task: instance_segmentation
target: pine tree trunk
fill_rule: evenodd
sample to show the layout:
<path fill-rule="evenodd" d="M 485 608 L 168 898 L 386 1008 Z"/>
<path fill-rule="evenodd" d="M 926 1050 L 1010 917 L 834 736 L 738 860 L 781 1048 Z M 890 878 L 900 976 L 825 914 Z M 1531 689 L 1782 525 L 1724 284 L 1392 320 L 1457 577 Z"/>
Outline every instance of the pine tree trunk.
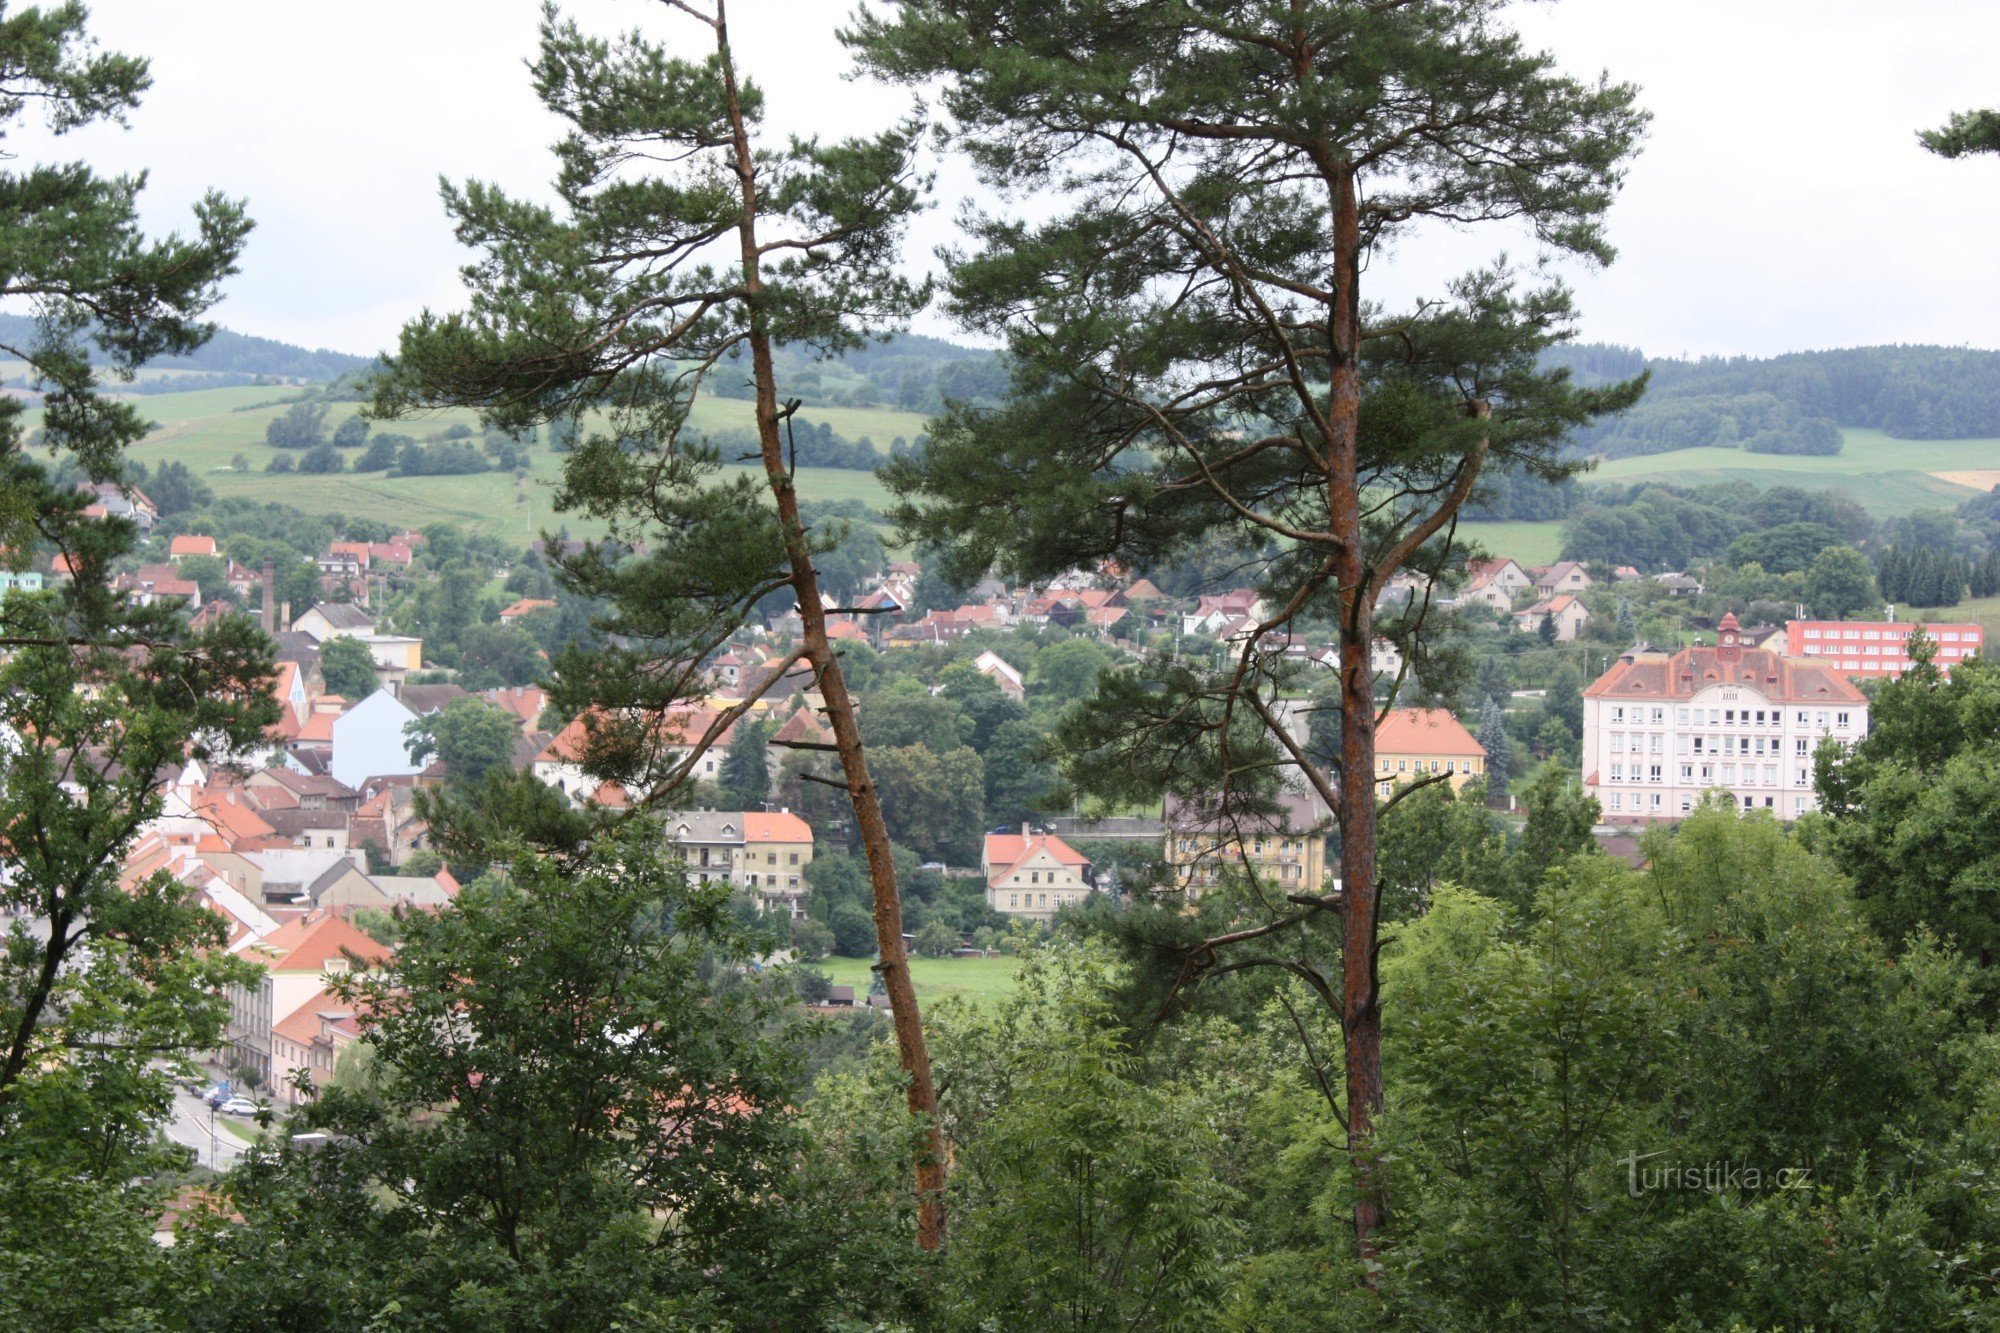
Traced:
<path fill-rule="evenodd" d="M 755 391 L 755 416 L 762 458 L 781 523 L 809 659 L 814 668 L 869 866 L 880 973 L 888 997 L 910 1114 L 923 1126 L 924 1140 L 915 1169 L 918 1247 L 939 1250 L 945 1239 L 945 1162 L 934 1081 L 904 943 L 899 893 L 890 841 L 877 790 L 869 774 L 852 699 L 830 640 L 820 589 L 783 444 L 771 344 L 760 305 L 762 286 L 756 227 L 759 206 L 747 126 L 742 113 L 727 34 L 724 2 L 718 0 L 715 26 L 729 102 L 735 162 L 740 181 L 742 209 L 739 231 L 743 277 L 750 304 L 749 336 Z"/>
<path fill-rule="evenodd" d="M 1341 753 L 1342 994 L 1349 1151 L 1355 1196 L 1353 1219 L 1358 1258 L 1372 1273 L 1384 1211 L 1383 1184 L 1371 1140 L 1383 1102 L 1380 1016 L 1377 977 L 1378 898 L 1373 679 L 1370 657 L 1374 597 L 1362 523 L 1358 452 L 1360 389 L 1359 210 L 1352 168 L 1342 168 L 1337 175 L 1333 242 L 1336 278 L 1330 345 L 1333 352 L 1328 412 L 1329 530 L 1336 538 L 1335 568 L 1340 600 L 1339 663 L 1343 733 Z"/>

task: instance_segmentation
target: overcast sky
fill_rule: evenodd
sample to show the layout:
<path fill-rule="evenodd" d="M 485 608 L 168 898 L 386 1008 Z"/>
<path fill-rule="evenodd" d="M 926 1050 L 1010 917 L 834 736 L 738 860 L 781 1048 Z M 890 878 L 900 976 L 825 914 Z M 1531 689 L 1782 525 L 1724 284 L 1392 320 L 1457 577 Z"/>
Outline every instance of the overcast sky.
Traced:
<path fill-rule="evenodd" d="M 1636 81 L 1656 121 L 1609 226 L 1620 262 L 1576 279 L 1587 338 L 1639 345 L 1652 354 L 1755 353 L 1897 341 L 2000 346 L 2000 160 L 1945 162 L 1920 152 L 1912 135 L 1956 108 L 2000 104 L 2000 5 L 1994 0 L 1694 0 L 1659 6 L 1624 0 L 1565 0 L 1523 8 L 1522 26 L 1573 71 Z M 350 0 L 339 6 L 274 5 L 267 0 L 90 0 L 94 29 L 106 46 L 151 57 L 156 85 L 128 131 L 90 129 L 54 146 L 106 170 L 150 169 L 147 216 L 154 227 L 176 226 L 205 187 L 247 198 L 258 225 L 218 318 L 240 331 L 366 354 L 391 344 L 401 322 L 423 306 L 456 307 L 461 259 L 437 200 L 438 176 L 477 177 L 538 194 L 549 174 L 554 125 L 534 100 L 521 63 L 534 47 L 535 0 Z M 732 25 L 743 63 L 769 88 L 773 126 L 835 134 L 875 127 L 904 108 L 906 93 L 843 81 L 846 59 L 832 35 L 850 0 L 732 0 Z M 1448 237 L 1379 265 L 1372 294 L 1394 300 L 1421 292 L 1504 241 Z M 597 27 L 675 27 L 654 0 L 578 0 L 573 11 Z M 953 204 L 975 185 L 964 172 L 945 172 L 940 207 L 918 227 L 913 263 L 950 236 Z M 47 145 L 18 134 L 9 146 L 34 157 Z M 924 330 L 951 334 L 935 317 Z"/>

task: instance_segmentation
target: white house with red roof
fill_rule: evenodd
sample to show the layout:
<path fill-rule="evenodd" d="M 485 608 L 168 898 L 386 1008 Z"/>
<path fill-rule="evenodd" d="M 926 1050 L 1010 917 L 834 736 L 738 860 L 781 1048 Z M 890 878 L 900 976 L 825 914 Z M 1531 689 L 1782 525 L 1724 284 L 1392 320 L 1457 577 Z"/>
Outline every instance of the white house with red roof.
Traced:
<path fill-rule="evenodd" d="M 1046 923 L 1063 907 L 1081 901 L 1096 888 L 1090 861 L 1055 835 L 1033 833 L 1029 825 L 1023 825 L 1019 833 L 989 833 L 984 839 L 981 868 L 987 883 L 986 896 L 989 909 Z"/>
<path fill-rule="evenodd" d="M 230 1012 L 226 1035 L 232 1064 L 251 1067 L 266 1081 L 273 1077 L 272 1032 L 275 1025 L 325 990 L 331 980 L 357 970 L 383 966 L 392 960 L 393 952 L 338 916 L 315 910 L 286 923 L 262 938 L 249 941 L 236 950 L 239 956 L 262 967 L 262 975 L 253 986 L 233 984 L 226 991 Z"/>
<path fill-rule="evenodd" d="M 1673 654 L 1636 648 L 1625 653 L 1584 692 L 1583 766 L 1585 790 L 1599 801 L 1607 822 L 1676 819 L 1686 816 L 1708 791 L 1723 790 L 1742 810 L 1761 809 L 1787 821 L 1815 808 L 1813 755 L 1826 738 L 1850 745 L 1867 734 L 1869 701 L 1833 660 L 1794 658 L 1743 645 L 1734 614 L 1726 614 L 1718 626 L 1718 645 L 1685 648 Z"/>
<path fill-rule="evenodd" d="M 1556 642 L 1570 642 L 1576 638 L 1590 618 L 1590 613 L 1578 598 L 1568 593 L 1536 602 L 1514 614 L 1515 628 L 1523 632 L 1539 632 L 1544 619 L 1553 621 Z"/>
<path fill-rule="evenodd" d="M 211 536 L 195 534 L 182 534 L 172 538 L 169 545 L 169 561 L 178 565 L 183 559 L 194 556 L 218 556 L 217 540 Z"/>

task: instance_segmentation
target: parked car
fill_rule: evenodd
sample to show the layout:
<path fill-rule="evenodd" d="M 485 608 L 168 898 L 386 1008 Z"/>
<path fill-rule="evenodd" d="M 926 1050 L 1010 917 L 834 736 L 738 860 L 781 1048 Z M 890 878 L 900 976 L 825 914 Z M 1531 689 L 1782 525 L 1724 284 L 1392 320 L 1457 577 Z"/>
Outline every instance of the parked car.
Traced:
<path fill-rule="evenodd" d="M 239 1116 L 253 1116 L 262 1109 L 254 1100 L 241 1095 L 234 1095 L 225 1100 L 216 1108 L 223 1114 Z"/>
<path fill-rule="evenodd" d="M 211 1107 L 218 1107 L 234 1095 L 229 1085 L 225 1082 L 208 1089 L 202 1099 Z"/>

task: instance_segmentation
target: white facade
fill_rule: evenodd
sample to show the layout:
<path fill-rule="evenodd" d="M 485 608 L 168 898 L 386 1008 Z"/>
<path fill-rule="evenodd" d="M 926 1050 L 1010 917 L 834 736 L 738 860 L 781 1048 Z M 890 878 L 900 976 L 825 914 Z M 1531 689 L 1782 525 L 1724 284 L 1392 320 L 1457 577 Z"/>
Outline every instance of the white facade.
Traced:
<path fill-rule="evenodd" d="M 1841 699 L 1778 704 L 1748 682 L 1711 685 L 1687 699 L 1633 699 L 1585 697 L 1583 766 L 1587 790 L 1600 801 L 1605 819 L 1611 822 L 1683 818 L 1711 789 L 1727 789 L 1741 810 L 1764 809 L 1787 821 L 1814 808 L 1813 753 L 1826 736 L 1850 745 L 1867 733 L 1867 703 Z"/>
<path fill-rule="evenodd" d="M 371 777 L 415 775 L 425 767 L 410 760 L 405 727 L 417 718 L 413 711 L 385 690 L 378 690 L 336 719 L 332 725 L 332 752 L 329 771 L 335 779 L 357 790 Z"/>

